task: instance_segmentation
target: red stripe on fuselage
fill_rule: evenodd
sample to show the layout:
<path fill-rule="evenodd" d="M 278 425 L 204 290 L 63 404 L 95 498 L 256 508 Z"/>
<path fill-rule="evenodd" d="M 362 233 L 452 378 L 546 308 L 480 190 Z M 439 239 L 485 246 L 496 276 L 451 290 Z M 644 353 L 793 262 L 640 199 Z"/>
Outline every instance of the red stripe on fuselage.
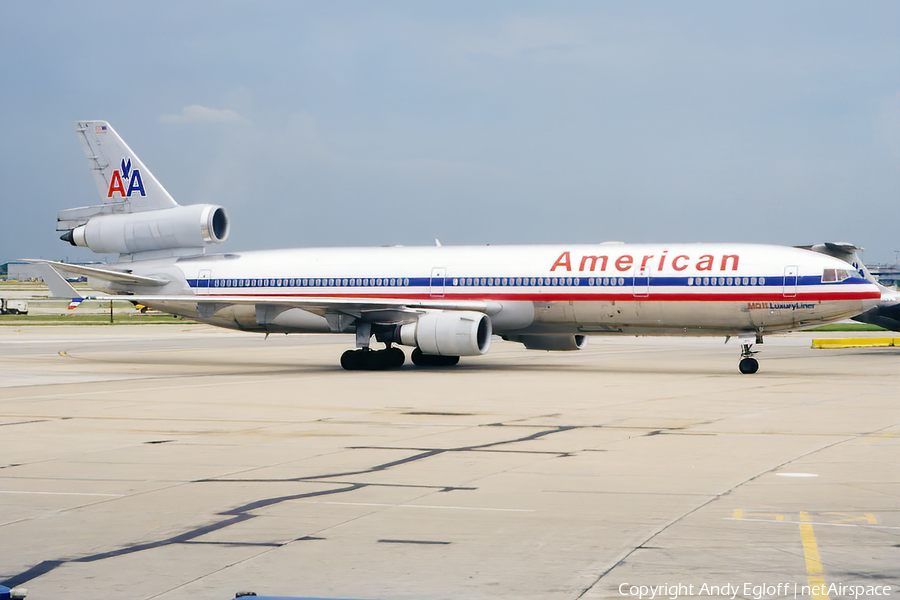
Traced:
<path fill-rule="evenodd" d="M 353 298 L 377 300 L 430 300 L 533 301 L 537 302 L 558 301 L 622 301 L 687 302 L 691 301 L 712 302 L 743 302 L 830 301 L 880 299 L 880 292 L 838 292 L 830 293 L 810 292 L 787 296 L 777 293 L 758 294 L 740 293 L 707 293 L 701 294 L 679 293 L 653 293 L 649 295 L 635 296 L 632 291 L 616 294 L 606 291 L 601 294 L 597 293 L 509 294 L 444 294 L 440 295 L 422 294 L 343 294 L 315 293 L 299 294 L 295 293 L 275 294 L 197 294 L 197 298 L 237 297 L 290 298 L 324 298 L 346 299 Z"/>

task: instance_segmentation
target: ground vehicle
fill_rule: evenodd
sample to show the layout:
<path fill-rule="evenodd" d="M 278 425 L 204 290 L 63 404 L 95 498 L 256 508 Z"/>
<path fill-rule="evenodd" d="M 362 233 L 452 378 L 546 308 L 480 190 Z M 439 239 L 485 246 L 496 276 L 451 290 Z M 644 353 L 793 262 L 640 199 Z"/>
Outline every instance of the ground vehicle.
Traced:
<path fill-rule="evenodd" d="M 4 315 L 9 314 L 17 315 L 20 314 L 24 315 L 28 314 L 28 308 L 27 301 L 20 299 L 10 299 L 0 298 L 0 314 Z"/>

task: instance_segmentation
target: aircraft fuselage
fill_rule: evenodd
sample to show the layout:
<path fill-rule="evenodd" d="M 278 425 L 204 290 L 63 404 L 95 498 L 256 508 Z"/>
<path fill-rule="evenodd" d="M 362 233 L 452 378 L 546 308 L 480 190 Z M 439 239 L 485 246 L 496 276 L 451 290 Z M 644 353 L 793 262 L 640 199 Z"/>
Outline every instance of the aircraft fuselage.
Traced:
<path fill-rule="evenodd" d="M 147 305 L 216 325 L 252 331 L 281 331 L 285 328 L 262 322 L 252 304 L 227 304 L 212 312 L 201 313 L 190 298 L 201 295 L 207 301 L 214 297 L 295 298 L 485 301 L 497 306 L 491 317 L 495 334 L 573 334 L 734 335 L 746 332 L 775 332 L 842 319 L 863 312 L 879 301 L 880 291 L 841 260 L 806 250 L 768 245 L 700 244 L 634 244 L 346 248 L 323 248 L 259 251 L 124 263 L 134 274 L 172 279 L 164 294 L 168 299 Z M 338 327 L 314 310 L 289 331 L 353 331 L 352 323 Z M 94 286 L 113 292 L 161 293 L 97 281 Z M 172 295 L 185 296 L 185 302 L 171 300 Z"/>

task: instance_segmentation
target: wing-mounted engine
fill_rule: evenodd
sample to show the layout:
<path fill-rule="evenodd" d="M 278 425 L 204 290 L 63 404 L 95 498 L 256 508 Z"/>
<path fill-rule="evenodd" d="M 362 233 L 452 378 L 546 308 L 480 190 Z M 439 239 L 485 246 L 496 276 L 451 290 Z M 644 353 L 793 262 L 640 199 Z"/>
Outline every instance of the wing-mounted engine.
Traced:
<path fill-rule="evenodd" d="M 415 322 L 404 324 L 399 327 L 399 343 L 409 346 L 415 346 L 425 355 L 460 356 L 472 356 L 485 354 L 489 350 L 492 332 L 491 320 L 486 314 L 473 311 L 429 311 L 420 315 Z"/>
<path fill-rule="evenodd" d="M 58 216 L 57 230 L 66 232 L 60 238 L 74 245 L 87 247 L 98 253 L 116 253 L 134 258 L 136 254 L 149 253 L 139 258 L 202 253 L 207 245 L 223 242 L 229 233 L 229 220 L 224 208 L 209 204 L 180 206 L 106 121 L 78 121 L 75 127 L 90 166 L 102 204 L 62 210 Z"/>

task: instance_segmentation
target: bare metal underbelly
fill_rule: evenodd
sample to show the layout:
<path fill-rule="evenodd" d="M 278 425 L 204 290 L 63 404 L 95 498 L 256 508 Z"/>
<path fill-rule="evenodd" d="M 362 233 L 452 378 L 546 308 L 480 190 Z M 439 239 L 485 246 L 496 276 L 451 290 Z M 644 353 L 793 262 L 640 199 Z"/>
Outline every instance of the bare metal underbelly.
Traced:
<path fill-rule="evenodd" d="M 848 318 L 863 311 L 865 307 L 861 301 L 797 301 L 787 298 L 781 301 L 753 302 L 709 302 L 634 300 L 624 301 L 578 301 L 534 302 L 534 322 L 526 327 L 513 330 L 518 333 L 566 334 L 685 335 L 731 335 L 743 332 L 773 332 L 801 328 L 807 323 L 816 324 Z M 197 301 L 148 303 L 152 308 L 219 326 L 250 331 L 266 331 L 255 321 L 253 305 L 208 307 L 205 313 L 198 311 Z M 321 327 L 310 326 L 295 331 L 323 331 Z M 495 327 L 495 334 L 506 332 Z"/>

